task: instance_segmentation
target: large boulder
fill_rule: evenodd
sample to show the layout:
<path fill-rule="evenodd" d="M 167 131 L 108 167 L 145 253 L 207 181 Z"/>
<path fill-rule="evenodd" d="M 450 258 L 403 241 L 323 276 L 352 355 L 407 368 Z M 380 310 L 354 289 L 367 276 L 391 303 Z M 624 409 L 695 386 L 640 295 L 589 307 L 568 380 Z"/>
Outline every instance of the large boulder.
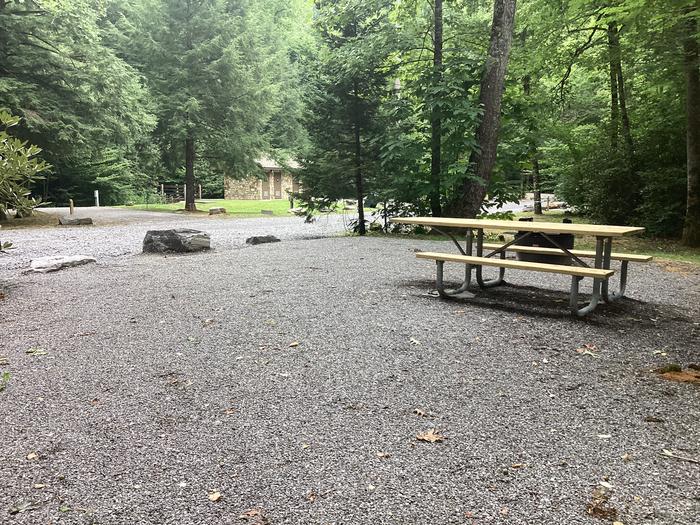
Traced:
<path fill-rule="evenodd" d="M 64 268 L 82 265 L 90 263 L 96 262 L 96 259 L 88 256 L 80 255 L 74 256 L 51 256 L 43 257 L 31 260 L 29 272 L 38 273 L 45 273 L 59 270 Z"/>
<path fill-rule="evenodd" d="M 143 253 L 150 253 L 177 252 L 179 253 L 188 252 L 196 252 L 210 249 L 210 235 L 202 231 L 190 229 L 172 229 L 170 230 L 152 230 L 147 232 L 143 242 Z"/>
<path fill-rule="evenodd" d="M 280 239 L 276 238 L 277 237 L 270 235 L 265 236 L 256 236 L 250 237 L 246 239 L 246 244 L 256 245 L 260 244 L 269 243 L 280 242 Z"/>
<path fill-rule="evenodd" d="M 63 216 L 59 218 L 59 225 L 92 225 L 93 223 L 92 218 L 86 217 Z"/>
<path fill-rule="evenodd" d="M 226 214 L 227 212 L 226 208 L 222 207 L 213 207 L 208 210 L 209 215 L 222 214 Z"/>

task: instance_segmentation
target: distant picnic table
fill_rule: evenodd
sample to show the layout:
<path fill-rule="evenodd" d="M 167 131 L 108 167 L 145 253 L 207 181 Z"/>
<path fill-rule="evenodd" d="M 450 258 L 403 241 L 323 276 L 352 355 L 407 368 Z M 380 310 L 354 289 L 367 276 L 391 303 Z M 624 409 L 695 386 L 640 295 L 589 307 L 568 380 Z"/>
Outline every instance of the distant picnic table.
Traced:
<path fill-rule="evenodd" d="M 444 298 L 464 297 L 471 283 L 472 270 L 475 271 L 477 284 L 481 289 L 502 285 L 505 272 L 507 268 L 539 272 L 571 275 L 570 308 L 573 315 L 583 316 L 593 311 L 601 300 L 610 303 L 625 295 L 629 262 L 649 262 L 652 256 L 612 252 L 613 239 L 642 232 L 645 228 L 637 227 L 588 224 L 452 218 L 446 217 L 411 217 L 407 218 L 392 218 L 391 222 L 402 224 L 427 226 L 451 239 L 460 253 L 418 252 L 416 258 L 434 260 L 437 265 L 436 283 L 438 294 Z M 460 263 L 465 265 L 465 279 L 457 289 L 446 289 L 443 280 L 444 262 Z M 593 278 L 593 290 L 589 304 L 579 306 L 579 282 L 584 278 Z M 504 232 L 514 232 L 514 239 L 503 244 L 484 242 L 484 230 Z M 573 235 L 595 236 L 596 250 L 573 250 Z M 564 259 L 566 263 L 538 262 L 505 259 L 508 251 L 547 260 L 560 261 Z M 617 292 L 609 290 L 609 279 L 616 272 L 610 267 L 613 260 L 620 261 L 620 284 Z M 484 280 L 481 269 L 485 266 L 499 267 L 499 275 L 497 279 Z M 570 236 L 570 247 L 563 242 L 564 236 Z M 464 248 L 456 236 L 464 234 Z M 585 258 L 593 259 L 592 266 L 585 262 Z"/>

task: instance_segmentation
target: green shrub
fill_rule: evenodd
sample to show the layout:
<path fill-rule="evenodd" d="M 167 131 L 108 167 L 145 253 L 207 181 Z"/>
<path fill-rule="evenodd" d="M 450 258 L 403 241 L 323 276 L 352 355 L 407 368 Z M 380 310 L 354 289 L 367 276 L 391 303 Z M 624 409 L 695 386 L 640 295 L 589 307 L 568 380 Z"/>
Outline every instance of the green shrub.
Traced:
<path fill-rule="evenodd" d="M 666 168 L 653 171 L 640 172 L 640 177 L 642 186 L 641 197 L 642 204 L 636 210 L 637 215 L 636 222 L 645 227 L 648 234 L 656 236 L 678 236 L 682 230 L 685 212 L 687 192 L 686 187 L 687 176 L 685 170 L 681 168 Z"/>
<path fill-rule="evenodd" d="M 8 210 L 15 209 L 18 217 L 29 216 L 38 204 L 38 200 L 30 197 L 30 192 L 29 188 L 33 183 L 42 178 L 39 174 L 49 169 L 49 165 L 36 157 L 42 150 L 37 147 L 10 135 L 9 129 L 19 124 L 21 119 L 4 110 L 0 110 L 0 153 L 0 220 L 7 218 Z"/>

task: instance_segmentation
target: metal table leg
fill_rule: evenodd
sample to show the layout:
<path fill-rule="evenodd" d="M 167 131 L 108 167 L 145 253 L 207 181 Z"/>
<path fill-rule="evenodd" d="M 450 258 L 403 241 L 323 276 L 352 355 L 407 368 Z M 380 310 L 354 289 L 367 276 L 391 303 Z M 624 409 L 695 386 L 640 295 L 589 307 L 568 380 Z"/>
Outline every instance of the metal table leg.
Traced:
<path fill-rule="evenodd" d="M 447 298 L 452 298 L 456 296 L 468 297 L 467 296 L 473 297 L 473 294 L 466 294 L 471 282 L 472 264 L 465 264 L 465 275 L 463 283 L 457 289 L 445 289 L 443 280 L 444 270 L 444 261 L 436 261 L 437 267 L 436 288 L 440 297 Z M 469 228 L 466 233 L 465 248 L 463 251 L 454 237 L 450 236 L 457 245 L 463 255 L 471 256 L 473 251 L 473 231 Z"/>
<path fill-rule="evenodd" d="M 505 268 L 499 268 L 499 274 L 498 278 L 486 281 L 483 280 L 482 273 L 483 265 L 476 265 L 476 278 L 478 285 L 482 288 L 487 288 L 497 286 L 503 284 L 504 280 Z M 483 229 L 478 229 L 477 238 L 476 257 L 483 257 L 483 242 L 484 234 Z M 500 251 L 500 258 L 505 259 L 505 250 Z"/>
<path fill-rule="evenodd" d="M 583 278 L 572 276 L 571 292 L 570 299 L 570 307 L 573 314 L 582 317 L 595 310 L 601 298 L 601 291 L 602 283 L 606 280 L 602 279 L 594 278 L 592 298 L 589 304 L 579 309 L 578 301 L 579 281 Z M 596 236 L 596 248 L 595 263 L 594 267 L 599 269 L 602 268 L 609 268 L 609 260 L 607 267 L 604 265 L 605 261 L 605 246 L 610 237 L 606 237 Z"/>
<path fill-rule="evenodd" d="M 628 261 L 622 261 L 621 263 L 619 289 L 617 292 L 613 291 L 609 291 L 609 280 L 604 280 L 602 284 L 602 298 L 608 303 L 618 300 L 624 296 L 626 287 L 628 268 Z M 611 262 L 612 242 L 612 238 L 607 238 L 605 243 L 603 268 L 610 268 Z"/>

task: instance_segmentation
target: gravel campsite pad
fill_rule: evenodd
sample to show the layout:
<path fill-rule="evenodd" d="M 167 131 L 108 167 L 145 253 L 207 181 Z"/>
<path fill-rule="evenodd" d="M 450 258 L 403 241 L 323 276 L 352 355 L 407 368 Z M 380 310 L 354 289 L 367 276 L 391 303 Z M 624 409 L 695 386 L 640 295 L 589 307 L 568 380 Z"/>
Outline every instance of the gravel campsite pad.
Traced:
<path fill-rule="evenodd" d="M 700 514 L 700 389 L 696 383 L 667 380 L 656 372 L 660 367 L 699 365 L 700 275 L 695 268 L 653 264 L 632 266 L 627 300 L 600 308 L 587 319 L 571 319 L 567 307 L 568 279 L 513 271 L 505 275 L 511 285 L 481 293 L 471 301 L 442 301 L 431 295 L 435 266 L 415 259 L 414 250 L 445 247 L 443 242 L 343 237 L 303 240 L 314 228 L 285 233 L 286 219 L 263 219 L 271 229 L 255 226 L 256 233 L 278 235 L 284 242 L 244 247 L 247 220 L 211 222 L 212 252 L 178 256 L 134 254 L 148 224 L 94 228 L 92 234 L 73 231 L 82 252 L 97 257 L 98 263 L 49 274 L 20 274 L 22 263 L 2 269 L 0 377 L 7 371 L 0 396 L 0 522 L 11 524 L 487 524 L 698 524 Z M 17 230 L 16 243 L 37 236 L 16 258 L 52 254 L 52 229 Z M 117 248 L 100 248 L 110 236 Z M 197 227 L 184 220 L 173 226 Z"/>

